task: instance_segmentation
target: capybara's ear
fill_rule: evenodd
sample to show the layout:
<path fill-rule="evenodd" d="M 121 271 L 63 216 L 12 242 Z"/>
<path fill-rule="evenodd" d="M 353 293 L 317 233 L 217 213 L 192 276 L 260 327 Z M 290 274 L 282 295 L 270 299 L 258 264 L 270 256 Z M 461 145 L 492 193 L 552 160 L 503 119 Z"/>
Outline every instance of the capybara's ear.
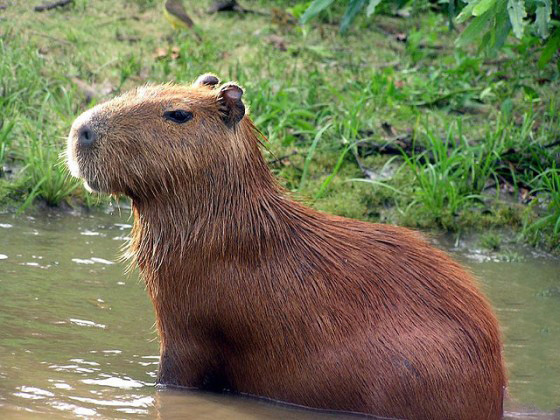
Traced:
<path fill-rule="evenodd" d="M 221 87 L 219 93 L 218 98 L 220 105 L 220 111 L 222 114 L 222 118 L 228 127 L 234 127 L 243 117 L 245 113 L 245 107 L 241 99 L 243 91 L 240 87 L 232 83 L 228 83 Z"/>
<path fill-rule="evenodd" d="M 217 76 L 214 75 L 210 73 L 206 73 L 198 77 L 196 81 L 194 83 L 195 86 L 208 86 L 211 88 L 213 88 L 220 83 L 220 81 Z"/>

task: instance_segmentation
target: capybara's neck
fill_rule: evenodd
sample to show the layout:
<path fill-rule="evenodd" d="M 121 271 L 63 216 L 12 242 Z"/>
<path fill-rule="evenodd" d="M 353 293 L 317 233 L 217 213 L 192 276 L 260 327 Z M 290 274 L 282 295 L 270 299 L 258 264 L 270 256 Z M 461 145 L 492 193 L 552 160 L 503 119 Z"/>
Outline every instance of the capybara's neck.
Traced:
<path fill-rule="evenodd" d="M 133 198 L 134 226 L 130 250 L 143 272 L 151 274 L 167 269 L 164 265 L 180 261 L 183 266 L 187 260 L 192 270 L 199 264 L 214 263 L 223 259 L 239 261 L 259 259 L 271 251 L 271 247 L 284 242 L 282 236 L 289 236 L 290 225 L 298 220 L 297 214 L 305 215 L 301 206 L 287 198 L 270 171 L 260 151 L 258 135 L 250 120 L 244 120 L 230 140 L 237 144 L 234 157 L 227 154 L 200 163 L 201 168 L 190 171 L 193 179 L 185 179 L 176 185 L 172 191 L 147 199 Z"/>

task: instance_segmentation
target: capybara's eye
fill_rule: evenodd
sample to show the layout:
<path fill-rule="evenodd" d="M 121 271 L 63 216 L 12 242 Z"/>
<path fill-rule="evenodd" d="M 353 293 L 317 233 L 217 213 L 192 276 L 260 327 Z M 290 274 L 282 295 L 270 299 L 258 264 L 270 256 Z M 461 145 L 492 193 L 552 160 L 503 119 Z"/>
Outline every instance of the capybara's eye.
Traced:
<path fill-rule="evenodd" d="M 164 114 L 164 118 L 173 122 L 181 124 L 186 122 L 192 119 L 194 115 L 190 112 L 183 110 L 175 110 L 173 111 L 166 111 Z"/>

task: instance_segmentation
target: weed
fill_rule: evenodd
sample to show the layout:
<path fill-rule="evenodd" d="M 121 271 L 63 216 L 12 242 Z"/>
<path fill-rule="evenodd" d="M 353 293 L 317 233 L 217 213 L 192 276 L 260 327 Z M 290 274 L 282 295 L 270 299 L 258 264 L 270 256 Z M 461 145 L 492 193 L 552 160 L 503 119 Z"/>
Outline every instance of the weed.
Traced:
<path fill-rule="evenodd" d="M 28 186 L 28 191 L 27 198 L 22 207 L 23 210 L 36 198 L 42 198 L 49 206 L 56 206 L 72 194 L 79 184 L 78 180 L 71 178 L 58 152 L 58 148 L 52 147 L 49 139 L 46 139 L 41 131 L 29 130 L 25 162 L 27 163 L 23 169 L 24 177 Z"/>
<path fill-rule="evenodd" d="M 472 146 L 464 137 L 462 131 L 462 125 L 459 120 L 456 125 L 448 128 L 446 138 L 442 139 L 427 128 L 423 140 L 425 151 L 421 153 L 413 153 L 409 155 L 403 151 L 402 156 L 404 163 L 401 169 L 412 174 L 414 181 L 413 186 L 407 193 L 409 199 L 404 212 L 410 212 L 421 213 L 433 220 L 436 224 L 446 228 L 452 228 L 456 217 L 461 210 L 473 206 L 476 201 L 481 199 L 481 193 L 488 180 L 493 176 L 494 162 L 500 157 L 500 138 L 499 134 L 490 137 L 487 143 Z M 404 194 L 404 191 L 391 186 L 385 182 L 368 181 L 389 188 L 399 194 Z"/>
<path fill-rule="evenodd" d="M 533 193 L 539 194 L 539 200 L 535 200 L 535 203 L 543 202 L 546 208 L 546 213 L 533 222 L 525 224 L 523 233 L 533 241 L 538 242 L 544 240 L 550 242 L 552 246 L 560 243 L 560 169 L 555 166 L 546 170 L 535 178 L 533 184 L 538 186 L 533 191 Z"/>
<path fill-rule="evenodd" d="M 11 121 L 7 123 L 3 123 L 0 129 L 0 165 L 5 162 L 8 150 L 10 146 L 12 139 L 10 135 L 14 127 L 15 121 Z M 0 168 L 0 174 L 2 171 L 0 166 Z"/>
<path fill-rule="evenodd" d="M 502 237 L 495 233 L 491 232 L 482 235 L 479 241 L 481 246 L 484 248 L 492 251 L 496 251 L 500 249 L 502 242 Z"/>
<path fill-rule="evenodd" d="M 318 131 L 309 149 L 307 156 L 305 160 L 302 174 L 298 190 L 302 190 L 309 172 L 309 164 L 310 166 L 315 151 L 317 147 L 318 143 L 322 136 L 325 131 L 330 127 L 330 123 L 327 123 Z"/>

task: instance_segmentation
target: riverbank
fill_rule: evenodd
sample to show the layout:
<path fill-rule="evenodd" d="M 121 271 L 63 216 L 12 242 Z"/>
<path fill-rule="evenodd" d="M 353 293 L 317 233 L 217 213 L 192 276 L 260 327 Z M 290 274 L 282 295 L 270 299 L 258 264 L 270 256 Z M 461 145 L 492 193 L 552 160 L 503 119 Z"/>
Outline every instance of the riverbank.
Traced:
<path fill-rule="evenodd" d="M 346 36 L 337 33 L 337 16 L 327 15 L 303 27 L 293 17 L 303 11 L 295 2 L 242 2 L 246 8 L 260 13 L 222 12 L 208 15 L 206 2 L 184 1 L 188 12 L 196 24 L 196 30 L 175 31 L 163 17 L 158 1 L 142 0 L 122 3 L 80 0 L 69 6 L 40 13 L 33 10 L 34 3 L 10 3 L 0 13 L 1 96 L 0 113 L 0 207 L 19 210 L 38 205 L 94 207 L 107 205 L 108 199 L 86 193 L 79 181 L 70 178 L 60 157 L 71 122 L 82 111 L 123 91 L 145 83 L 189 83 L 201 73 L 212 71 L 225 80 L 236 80 L 244 86 L 252 118 L 268 139 L 264 152 L 279 181 L 296 196 L 319 209 L 349 217 L 448 231 L 481 230 L 490 246 L 502 239 L 491 231 L 506 228 L 525 241 L 557 251 L 560 246 L 560 76 L 555 62 L 540 70 L 533 50 L 536 41 L 512 42 L 493 57 L 477 56 L 473 50 L 454 48 L 455 33 L 449 32 L 446 17 L 423 9 L 403 18 L 403 14 L 360 17 Z"/>

